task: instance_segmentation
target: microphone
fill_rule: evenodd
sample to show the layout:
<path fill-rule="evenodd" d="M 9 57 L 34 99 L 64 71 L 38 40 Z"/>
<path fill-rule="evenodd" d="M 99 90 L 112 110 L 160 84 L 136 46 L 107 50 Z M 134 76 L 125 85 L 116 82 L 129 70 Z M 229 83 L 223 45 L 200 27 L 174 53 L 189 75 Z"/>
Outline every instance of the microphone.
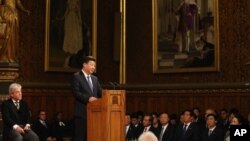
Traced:
<path fill-rule="evenodd" d="M 121 89 L 121 85 L 119 83 L 115 82 L 112 83 L 119 87 L 120 91 Z"/>
<path fill-rule="evenodd" d="M 110 85 L 112 85 L 114 90 L 115 90 L 116 86 L 113 82 L 109 82 Z"/>

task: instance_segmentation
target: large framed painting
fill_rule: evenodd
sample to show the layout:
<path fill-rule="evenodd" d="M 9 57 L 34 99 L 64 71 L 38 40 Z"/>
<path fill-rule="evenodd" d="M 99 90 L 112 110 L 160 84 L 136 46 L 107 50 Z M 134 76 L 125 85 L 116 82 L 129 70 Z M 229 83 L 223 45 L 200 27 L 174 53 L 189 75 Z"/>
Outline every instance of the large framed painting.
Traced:
<path fill-rule="evenodd" d="M 97 0 L 46 0 L 46 7 L 45 38 L 45 71 L 50 71 L 73 72 L 82 67 L 81 61 L 81 57 L 90 55 L 96 57 L 97 23 Z"/>
<path fill-rule="evenodd" d="M 172 73 L 195 72 L 219 71 L 219 31 L 218 27 L 219 23 L 218 10 L 218 0 L 152 0 L 152 14 L 153 36 L 153 73 Z"/>

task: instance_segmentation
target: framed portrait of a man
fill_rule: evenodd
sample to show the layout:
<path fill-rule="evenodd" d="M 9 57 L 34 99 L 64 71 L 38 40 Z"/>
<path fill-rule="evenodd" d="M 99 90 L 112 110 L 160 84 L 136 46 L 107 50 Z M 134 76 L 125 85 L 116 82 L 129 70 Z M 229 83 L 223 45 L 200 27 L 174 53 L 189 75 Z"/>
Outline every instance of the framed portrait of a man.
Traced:
<path fill-rule="evenodd" d="M 195 72 L 219 71 L 219 32 L 218 27 L 219 23 L 218 18 L 218 0 L 152 0 L 152 4 L 153 46 L 153 73 L 172 73 Z"/>
<path fill-rule="evenodd" d="M 90 55 L 96 57 L 97 19 L 97 0 L 46 0 L 46 7 L 45 38 L 45 71 L 52 71 L 71 72 L 76 70 L 82 67 L 81 60 L 82 56 L 88 56 Z"/>

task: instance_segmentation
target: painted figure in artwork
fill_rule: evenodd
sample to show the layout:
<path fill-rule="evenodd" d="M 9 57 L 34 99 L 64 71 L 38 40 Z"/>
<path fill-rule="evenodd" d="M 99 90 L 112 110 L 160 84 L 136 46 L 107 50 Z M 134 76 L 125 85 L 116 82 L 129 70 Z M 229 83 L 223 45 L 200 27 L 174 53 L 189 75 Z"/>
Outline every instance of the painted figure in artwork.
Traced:
<path fill-rule="evenodd" d="M 181 39 L 179 43 L 179 47 L 178 51 L 180 52 L 184 52 L 183 51 L 188 53 L 191 43 L 192 39 L 194 35 L 195 21 L 195 17 L 198 11 L 198 9 L 196 3 L 192 2 L 189 0 L 183 0 L 181 4 L 178 7 L 176 13 L 178 15 L 177 17 L 178 25 L 177 29 L 178 27 L 177 36 L 178 34 L 181 38 L 179 39 Z"/>
<path fill-rule="evenodd" d="M 0 62 L 11 63 L 17 62 L 18 61 L 17 54 L 19 47 L 19 15 L 19 10 L 26 13 L 28 15 L 30 15 L 30 11 L 26 9 L 25 9 L 20 0 L 3 0 L 1 1 L 0 10 L 0 20 L 1 24 L 0 25 L 1 26 L 0 28 L 2 32 L 0 34 L 1 34 L 0 39 Z"/>

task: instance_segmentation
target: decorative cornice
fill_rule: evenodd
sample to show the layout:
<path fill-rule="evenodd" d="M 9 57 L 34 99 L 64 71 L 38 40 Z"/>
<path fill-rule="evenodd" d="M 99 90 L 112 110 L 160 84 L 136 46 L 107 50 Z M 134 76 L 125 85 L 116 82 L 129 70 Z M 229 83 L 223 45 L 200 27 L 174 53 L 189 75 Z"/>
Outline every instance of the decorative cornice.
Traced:
<path fill-rule="evenodd" d="M 19 74 L 19 67 L 18 65 L 6 64 L 8 63 L 4 64 L 0 63 L 0 82 L 9 82 L 13 81 L 18 78 Z"/>
<path fill-rule="evenodd" d="M 176 84 L 136 84 L 132 85 L 130 84 L 113 87 L 115 86 L 112 86 L 103 84 L 103 89 L 124 89 L 126 90 L 128 94 L 153 93 L 184 93 L 191 93 L 195 94 L 204 93 L 217 93 L 234 92 L 241 93 L 250 92 L 250 83 L 246 82 L 242 82 L 240 83 L 192 83 L 184 84 L 180 83 Z M 41 92 L 47 93 L 45 92 L 54 93 L 70 93 L 70 85 L 67 83 L 42 83 L 38 82 L 40 83 L 22 83 L 24 93 L 25 92 Z"/>

